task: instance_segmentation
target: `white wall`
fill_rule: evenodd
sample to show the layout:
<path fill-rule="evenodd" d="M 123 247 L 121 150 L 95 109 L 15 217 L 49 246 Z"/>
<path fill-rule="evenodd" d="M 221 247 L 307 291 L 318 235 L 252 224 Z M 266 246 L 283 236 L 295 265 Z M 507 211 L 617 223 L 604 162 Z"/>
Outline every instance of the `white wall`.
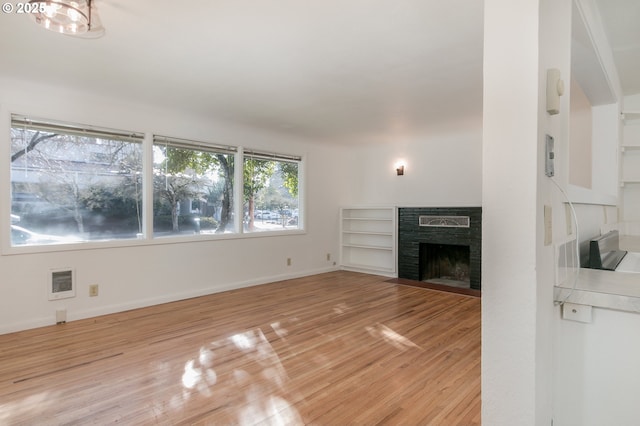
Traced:
<path fill-rule="evenodd" d="M 591 104 L 581 87 L 575 79 L 571 77 L 570 94 L 570 128 L 569 149 L 570 153 L 569 158 L 569 183 L 590 189 L 592 188 L 592 164 L 593 152 L 592 148 L 593 144 L 593 121 Z"/>
<path fill-rule="evenodd" d="M 350 168 L 349 185 L 351 204 L 439 207 L 444 206 L 480 206 L 482 185 L 482 126 L 480 114 L 475 120 L 462 120 L 445 129 L 433 129 L 399 137 L 389 135 L 386 142 L 345 148 L 350 160 Z M 398 161 L 405 163 L 405 171 L 403 176 L 398 176 L 395 169 Z"/>
<path fill-rule="evenodd" d="M 621 222 L 620 233 L 631 238 L 625 238 L 625 245 L 635 250 L 640 250 L 640 244 L 639 240 L 640 234 L 640 185 L 627 184 L 620 188 L 620 218 Z M 640 94 L 625 96 L 624 101 L 625 120 L 623 127 L 623 141 L 624 145 L 640 145 L 640 106 Z M 637 179 L 640 174 L 640 154 L 635 150 L 626 150 L 621 156 L 621 167 L 622 169 L 621 178 L 626 179 Z"/>
<path fill-rule="evenodd" d="M 485 0 L 485 89 L 483 155 L 483 386 L 483 423 L 495 425 L 566 425 L 637 424 L 636 384 L 640 346 L 632 337 L 640 324 L 640 315 L 595 308 L 592 324 L 571 323 L 560 318 L 560 308 L 553 305 L 553 286 L 556 263 L 555 247 L 569 239 L 564 198 L 544 172 L 544 135 L 553 135 L 556 143 L 556 182 L 566 190 L 568 179 L 568 130 L 567 97 L 562 98 L 561 113 L 551 117 L 544 112 L 546 68 L 558 68 L 565 79 L 570 73 L 570 41 L 571 1 L 534 0 L 513 2 L 497 0 Z M 576 205 L 583 240 L 591 233 L 598 234 L 602 226 L 615 224 L 615 196 L 617 125 L 617 104 L 594 107 L 594 122 L 602 120 L 603 126 L 594 125 L 594 191 L 574 197 L 583 203 Z M 544 205 L 552 208 L 552 244 L 546 245 L 544 239 Z M 537 114 L 530 111 L 536 92 L 539 102 Z M 529 73 L 538 65 L 538 86 Z M 538 10 L 540 34 L 533 28 Z M 528 127 L 537 115 L 537 132 Z M 589 14 L 594 3 L 585 0 Z M 512 140 L 522 141 L 515 148 L 509 144 Z"/>
<path fill-rule="evenodd" d="M 618 169 L 620 134 L 619 104 L 611 104 L 607 105 L 593 106 L 593 115 L 594 121 L 593 126 L 593 190 L 597 193 L 609 198 L 608 204 L 616 204 L 618 193 Z"/>
<path fill-rule="evenodd" d="M 565 237 L 563 204 L 559 203 L 553 185 L 544 174 L 544 150 L 545 134 L 555 137 L 557 158 L 561 158 L 568 148 L 568 98 L 561 98 L 560 114 L 550 117 L 545 110 L 546 69 L 557 68 L 567 83 L 570 74 L 571 0 L 485 0 L 484 119 L 483 150 L 483 296 L 482 300 L 483 348 L 482 365 L 483 423 L 494 425 L 550 425 L 553 417 L 553 286 L 555 271 L 554 244 L 544 245 L 544 205 L 551 205 L 554 224 L 553 239 Z"/>
<path fill-rule="evenodd" d="M 482 416 L 484 424 L 499 425 L 517 424 L 524 425 L 536 425 L 536 217 L 537 205 L 536 200 L 538 109 L 538 1 L 519 1 L 485 0 L 483 175 L 482 318 Z"/>
<path fill-rule="evenodd" d="M 640 326 L 640 314 L 593 308 L 593 322 L 587 324 L 566 320 L 558 320 L 558 332 L 555 342 L 555 351 L 557 355 L 557 370 L 554 375 L 554 426 L 599 426 L 604 425 L 633 426 L 638 424 L 638 377 L 640 377 L 640 343 L 636 337 Z M 558 307 L 557 318 L 561 314 Z"/>
<path fill-rule="evenodd" d="M 336 146 L 306 141 L 283 134 L 271 134 L 217 122 L 214 117 L 195 117 L 161 106 L 144 105 L 124 100 L 99 97 L 67 89 L 30 82 L 0 80 L 0 143 L 3 155 L 8 156 L 9 112 L 24 113 L 32 116 L 99 126 L 161 134 L 304 155 L 306 159 L 306 233 L 300 235 L 262 236 L 192 243 L 168 244 L 0 256 L 0 288 L 4 296 L 0 300 L 0 333 L 55 323 L 56 308 L 66 308 L 70 320 L 225 290 L 238 287 L 331 270 L 338 255 L 338 225 L 339 205 L 345 202 L 343 166 L 344 157 Z M 75 298 L 48 302 L 46 286 L 50 268 L 74 267 L 77 275 L 77 294 Z M 0 186 L 3 223 L 9 223 L 8 211 L 9 189 L 7 184 Z M 88 298 L 89 284 L 100 284 L 100 296 Z M 0 172 L 3 181 L 8 182 L 10 172 L 6 168 Z M 0 238 L 8 238 L 8 226 L 3 226 Z M 292 266 L 286 267 L 286 257 L 292 257 Z M 326 253 L 331 253 L 332 261 L 326 261 Z"/>
<path fill-rule="evenodd" d="M 590 176 L 591 180 L 588 188 L 570 184 L 567 189 L 571 200 L 578 203 L 617 205 L 618 198 L 618 169 L 619 145 L 621 136 L 619 114 L 619 103 L 600 105 L 591 107 L 592 122 L 590 131 L 592 136 L 589 148 L 593 152 L 589 161 L 583 166 L 591 169 Z M 569 157 L 573 157 L 580 148 L 571 150 Z M 571 131 L 575 130 L 572 124 Z"/>
<path fill-rule="evenodd" d="M 561 308 L 557 306 L 554 316 L 555 327 L 554 350 L 554 426 L 594 426 L 606 424 L 629 426 L 638 424 L 637 378 L 640 374 L 640 343 L 634 338 L 640 325 L 640 314 L 597 308 L 593 308 L 592 322 L 587 324 L 561 319 Z M 617 176 L 618 165 L 617 152 L 612 156 L 611 141 L 617 141 L 618 105 L 605 105 L 593 108 L 604 118 L 604 126 L 600 126 L 601 153 L 594 156 L 594 178 L 599 177 L 600 187 L 593 186 L 601 193 L 611 194 L 613 185 L 611 175 Z M 587 240 L 615 226 L 618 218 L 616 206 L 589 204 L 575 204 L 581 233 L 582 250 L 588 250 Z M 640 274 L 637 279 L 640 285 Z"/>
<path fill-rule="evenodd" d="M 637 112 L 640 111 L 640 94 L 635 94 L 637 95 L 632 95 L 624 97 L 624 110 Z"/>
<path fill-rule="evenodd" d="M 640 344 L 635 337 L 640 326 L 640 314 L 597 308 L 593 308 L 593 318 L 591 323 L 585 324 L 561 319 L 561 307 L 556 307 L 553 313 L 554 329 L 553 417 L 555 426 L 581 426 L 612 425 L 629 426 L 638 424 L 637 378 L 640 374 L 638 360 L 640 356 Z M 577 204 L 576 208 L 581 232 L 580 240 L 585 241 L 599 234 L 602 227 L 606 229 L 614 225 L 617 219 L 617 207 L 606 205 L 616 198 L 618 170 L 617 148 L 619 133 L 618 104 L 594 106 L 594 193 L 571 194 L 574 201 L 591 201 L 593 204 Z M 611 65 L 611 54 L 602 43 L 607 42 L 602 30 L 593 25 L 591 29 L 594 42 L 598 45 L 613 92 L 621 97 L 617 77 Z M 582 13 L 593 22 L 595 3 L 589 0 L 580 0 Z M 625 100 L 625 109 L 633 109 L 634 99 Z"/>

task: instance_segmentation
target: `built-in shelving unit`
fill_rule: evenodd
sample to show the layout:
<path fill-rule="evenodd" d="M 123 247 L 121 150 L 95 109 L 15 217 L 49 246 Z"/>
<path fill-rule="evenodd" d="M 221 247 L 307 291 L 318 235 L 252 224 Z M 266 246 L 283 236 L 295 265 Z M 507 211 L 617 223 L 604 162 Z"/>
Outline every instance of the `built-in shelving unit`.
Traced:
<path fill-rule="evenodd" d="M 632 123 L 637 120 L 640 120 L 640 110 L 636 111 L 634 110 L 630 110 L 632 111 L 624 111 L 622 114 L 622 118 L 624 123 L 626 124 L 627 122 Z"/>
<path fill-rule="evenodd" d="M 397 213 L 395 207 L 342 207 L 340 217 L 340 257 L 342 269 L 396 277 L 396 219 Z"/>
<path fill-rule="evenodd" d="M 624 111 L 622 114 L 623 134 L 620 152 L 620 221 L 622 234 L 636 237 L 640 236 L 640 111 Z"/>
<path fill-rule="evenodd" d="M 620 180 L 621 188 L 628 184 L 636 184 L 640 183 L 640 145 L 625 145 L 627 144 L 621 146 L 621 176 Z M 640 124 L 638 128 L 640 131 Z"/>

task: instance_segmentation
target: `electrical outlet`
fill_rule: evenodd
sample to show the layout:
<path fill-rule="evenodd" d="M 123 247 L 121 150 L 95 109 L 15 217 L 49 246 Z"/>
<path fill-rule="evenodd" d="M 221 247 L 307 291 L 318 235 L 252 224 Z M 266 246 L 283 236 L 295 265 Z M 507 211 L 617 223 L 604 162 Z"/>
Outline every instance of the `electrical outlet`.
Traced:
<path fill-rule="evenodd" d="M 329 261 L 331 260 L 331 255 L 332 254 L 328 253 L 326 255 L 326 260 Z"/>
<path fill-rule="evenodd" d="M 94 297 L 98 296 L 99 292 L 99 288 L 98 284 L 94 284 L 89 286 L 89 295 L 90 297 Z"/>
<path fill-rule="evenodd" d="M 292 262 L 292 259 L 291 258 L 287 258 L 287 262 L 286 260 L 287 266 L 291 266 Z"/>

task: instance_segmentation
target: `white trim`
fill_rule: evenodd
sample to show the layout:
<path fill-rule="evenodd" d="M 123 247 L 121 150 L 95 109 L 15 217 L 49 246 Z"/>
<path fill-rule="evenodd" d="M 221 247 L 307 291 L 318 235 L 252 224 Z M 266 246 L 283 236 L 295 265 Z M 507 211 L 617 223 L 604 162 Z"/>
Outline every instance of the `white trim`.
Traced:
<path fill-rule="evenodd" d="M 234 154 L 238 151 L 238 147 L 230 145 L 223 145 L 189 139 L 179 138 L 155 134 L 152 137 L 153 144 L 183 149 L 196 150 L 230 155 Z"/>
<path fill-rule="evenodd" d="M 234 230 L 237 235 L 243 235 L 244 201 L 244 147 L 239 146 L 234 158 L 234 180 L 233 191 L 234 195 L 233 202 L 233 210 L 235 219 L 234 222 Z M 243 184 L 236 184 L 240 182 Z"/>
<path fill-rule="evenodd" d="M 172 294 L 140 300 L 133 302 L 104 306 L 97 308 L 74 311 L 67 309 L 67 322 L 127 311 L 128 310 L 153 306 L 187 299 L 197 297 L 209 295 L 231 290 L 273 283 L 279 281 L 304 277 L 339 270 L 337 266 L 309 270 L 295 273 L 274 275 L 261 278 L 235 282 L 193 291 Z M 18 323 L 6 324 L 0 324 L 0 334 L 3 334 L 52 325 L 56 324 L 55 313 L 54 309 L 54 315 Z"/>
<path fill-rule="evenodd" d="M 143 198 L 142 206 L 143 212 L 142 216 L 143 220 L 143 233 L 141 241 L 146 241 L 150 240 L 153 234 L 153 200 L 154 196 L 153 191 L 153 135 L 147 131 L 143 143 L 143 163 L 142 200 Z"/>
<path fill-rule="evenodd" d="M 31 117 L 20 114 L 11 114 L 11 127 L 22 127 L 31 130 L 44 131 L 50 133 L 60 133 L 83 136 L 105 139 L 109 139 L 132 142 L 142 142 L 145 134 L 138 132 L 128 131 L 117 129 L 106 128 L 85 124 L 74 123 Z"/>
<path fill-rule="evenodd" d="M 9 206 L 0 208 L 0 249 L 2 254 L 5 254 L 10 248 L 11 235 L 10 230 L 11 221 L 10 217 L 11 213 L 11 166 L 10 162 L 11 150 L 10 136 L 11 120 L 11 115 L 4 105 L 0 105 L 0 181 L 7 184 L 0 184 L 0 206 Z"/>

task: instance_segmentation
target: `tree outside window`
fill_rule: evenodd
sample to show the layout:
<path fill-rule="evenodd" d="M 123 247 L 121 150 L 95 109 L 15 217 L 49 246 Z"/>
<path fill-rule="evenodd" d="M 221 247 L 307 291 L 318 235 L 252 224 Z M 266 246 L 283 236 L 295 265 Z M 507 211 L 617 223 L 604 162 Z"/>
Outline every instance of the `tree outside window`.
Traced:
<path fill-rule="evenodd" d="M 68 126 L 57 126 L 13 118 L 11 132 L 11 225 L 12 245 L 36 245 L 114 239 L 136 238 L 142 231 L 142 151 L 141 138 L 103 131 L 88 131 Z"/>
<path fill-rule="evenodd" d="M 298 229 L 299 217 L 298 179 L 299 165 L 297 160 L 279 159 L 275 154 L 267 155 L 250 152 L 245 156 L 243 168 L 244 184 L 243 188 L 244 200 L 244 226 L 246 231 L 251 232 L 269 231 L 287 229 Z"/>
<path fill-rule="evenodd" d="M 299 229 L 299 189 L 300 157 L 246 150 L 239 154 L 238 148 L 154 135 L 152 144 L 145 145 L 144 134 L 42 120 L 36 120 L 12 114 L 10 159 L 11 193 L 11 245 L 15 247 L 162 237 L 232 233 L 241 227 L 235 221 L 242 220 L 242 232 L 261 232 Z M 242 157 L 240 180 L 242 202 L 237 208 L 242 217 L 236 219 L 234 185 L 236 162 Z M 153 158 L 152 170 L 143 170 L 143 153 L 146 149 Z M 144 211 L 149 211 L 153 221 L 152 234 L 146 236 Z M 152 192 L 153 203 L 150 209 L 143 209 L 144 193 Z"/>
<path fill-rule="evenodd" d="M 233 181 L 234 157 L 229 148 L 225 151 L 192 142 L 184 141 L 156 136 L 154 146 L 154 236 L 165 236 L 191 234 L 233 232 L 234 228 L 232 211 L 233 205 Z"/>

